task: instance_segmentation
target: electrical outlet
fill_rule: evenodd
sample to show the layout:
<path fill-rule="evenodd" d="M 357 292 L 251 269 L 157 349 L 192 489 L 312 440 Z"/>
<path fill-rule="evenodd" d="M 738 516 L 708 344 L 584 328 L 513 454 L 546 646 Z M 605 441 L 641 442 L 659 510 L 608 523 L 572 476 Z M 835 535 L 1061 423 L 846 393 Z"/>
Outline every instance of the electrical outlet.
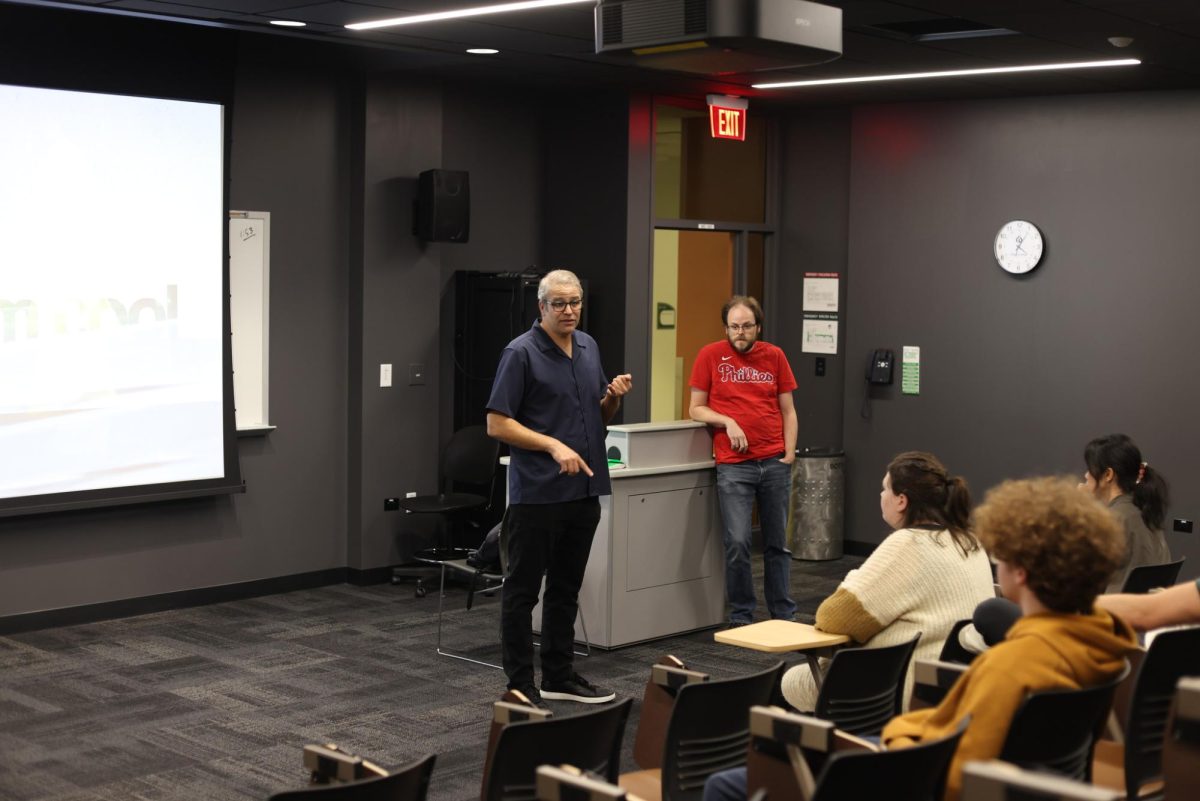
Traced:
<path fill-rule="evenodd" d="M 1173 530 L 1177 532 L 1186 533 L 1193 533 L 1193 520 L 1187 519 L 1174 519 L 1173 524 Z"/>
<path fill-rule="evenodd" d="M 414 491 L 411 491 L 406 493 L 405 497 L 408 498 L 413 498 L 417 497 L 418 493 Z"/>
<path fill-rule="evenodd" d="M 409 365 L 409 386 L 425 385 L 425 369 L 423 364 L 417 363 L 413 363 Z"/>
<path fill-rule="evenodd" d="M 385 498 L 384 503 L 384 511 L 395 511 L 399 510 L 399 499 L 394 497 L 390 498 Z"/>

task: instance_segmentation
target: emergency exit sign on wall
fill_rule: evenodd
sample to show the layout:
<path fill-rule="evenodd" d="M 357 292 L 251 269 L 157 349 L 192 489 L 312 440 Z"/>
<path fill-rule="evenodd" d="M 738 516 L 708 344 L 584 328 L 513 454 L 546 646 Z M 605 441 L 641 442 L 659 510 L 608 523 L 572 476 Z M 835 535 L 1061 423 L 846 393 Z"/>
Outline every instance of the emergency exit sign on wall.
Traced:
<path fill-rule="evenodd" d="M 712 138 L 744 141 L 746 132 L 748 102 L 747 98 L 739 98 L 722 95 L 708 95 L 707 99 L 710 115 L 710 130 Z"/>

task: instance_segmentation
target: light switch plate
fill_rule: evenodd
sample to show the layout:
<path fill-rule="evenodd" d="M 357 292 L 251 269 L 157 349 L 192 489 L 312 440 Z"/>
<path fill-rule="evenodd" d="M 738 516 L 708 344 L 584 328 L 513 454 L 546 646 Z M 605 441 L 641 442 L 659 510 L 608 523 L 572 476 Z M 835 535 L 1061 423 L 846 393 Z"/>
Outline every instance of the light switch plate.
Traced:
<path fill-rule="evenodd" d="M 380 387 L 392 387 L 392 366 L 390 363 L 380 364 Z"/>

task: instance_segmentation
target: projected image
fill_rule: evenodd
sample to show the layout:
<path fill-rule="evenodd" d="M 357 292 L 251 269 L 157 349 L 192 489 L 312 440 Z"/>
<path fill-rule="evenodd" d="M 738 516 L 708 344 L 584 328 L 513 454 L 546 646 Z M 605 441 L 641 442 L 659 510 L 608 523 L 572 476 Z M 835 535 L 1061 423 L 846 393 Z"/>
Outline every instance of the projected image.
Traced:
<path fill-rule="evenodd" d="M 223 123 L 220 105 L 0 85 L 0 342 L 0 499 L 97 489 L 219 478 L 224 475 L 222 368 Z"/>

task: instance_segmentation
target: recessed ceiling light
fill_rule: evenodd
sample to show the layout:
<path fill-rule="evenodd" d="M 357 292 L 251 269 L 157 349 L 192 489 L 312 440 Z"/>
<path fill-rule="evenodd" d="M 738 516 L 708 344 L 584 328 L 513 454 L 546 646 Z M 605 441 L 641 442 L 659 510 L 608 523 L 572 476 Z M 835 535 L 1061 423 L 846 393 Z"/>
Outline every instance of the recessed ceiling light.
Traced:
<path fill-rule="evenodd" d="M 355 30 L 365 30 L 377 28 L 421 23 L 434 21 L 535 9 L 564 5 L 588 3 L 594 5 L 597 0 L 525 0 L 521 2 L 513 2 L 438 12 L 403 16 L 358 23 L 347 24 L 345 28 Z"/>
<path fill-rule="evenodd" d="M 271 20 L 270 24 L 283 27 L 305 27 L 306 23 L 301 21 L 289 20 Z"/>
<path fill-rule="evenodd" d="M 465 51 L 470 54 L 487 55 L 491 55 L 500 53 L 497 49 L 489 48 L 470 48 Z"/>
<path fill-rule="evenodd" d="M 823 79 L 771 83 L 753 84 L 753 88 L 764 89 L 789 88 L 856 83 L 909 80 L 994 74 L 1080 69 L 1137 65 L 1142 63 L 1137 59 L 1117 59 L 1110 60 L 1002 67 L 926 72 Z"/>

